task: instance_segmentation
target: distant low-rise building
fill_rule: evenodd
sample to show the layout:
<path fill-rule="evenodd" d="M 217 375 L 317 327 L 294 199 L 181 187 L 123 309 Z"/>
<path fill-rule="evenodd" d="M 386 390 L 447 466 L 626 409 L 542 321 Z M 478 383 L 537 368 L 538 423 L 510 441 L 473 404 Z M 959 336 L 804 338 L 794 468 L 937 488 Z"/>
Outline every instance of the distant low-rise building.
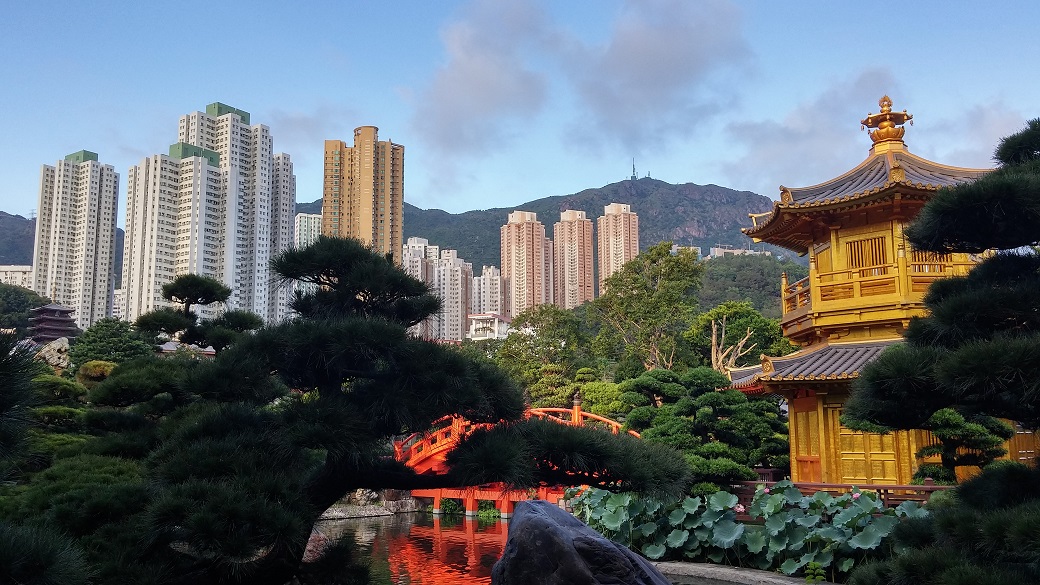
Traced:
<path fill-rule="evenodd" d="M 477 341 L 496 339 L 505 339 L 508 335 L 510 331 L 510 319 L 502 315 L 493 313 L 468 314 L 468 329 L 465 337 L 470 340 Z"/>
<path fill-rule="evenodd" d="M 33 289 L 33 271 L 31 265 L 0 265 L 0 282 L 18 286 L 29 289 Z"/>
<path fill-rule="evenodd" d="M 709 248 L 709 255 L 705 259 L 717 258 L 725 256 L 736 256 L 740 255 L 757 256 L 770 256 L 773 254 L 769 251 L 763 251 L 753 250 L 749 248 L 737 248 L 726 245 L 722 245 Z"/>

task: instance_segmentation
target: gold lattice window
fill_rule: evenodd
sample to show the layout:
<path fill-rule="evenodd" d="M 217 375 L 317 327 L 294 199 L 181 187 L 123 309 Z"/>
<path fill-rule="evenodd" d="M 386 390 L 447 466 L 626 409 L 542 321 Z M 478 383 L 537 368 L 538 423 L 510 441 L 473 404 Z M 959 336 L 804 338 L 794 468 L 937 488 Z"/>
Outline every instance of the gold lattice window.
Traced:
<path fill-rule="evenodd" d="M 924 251 L 911 250 L 911 271 L 915 273 L 930 273 L 945 272 L 947 263 L 951 261 L 950 255 Z"/>
<path fill-rule="evenodd" d="M 888 274 L 886 246 L 886 238 L 882 236 L 846 242 L 846 256 L 849 269 L 859 269 L 859 276 L 879 276 Z"/>

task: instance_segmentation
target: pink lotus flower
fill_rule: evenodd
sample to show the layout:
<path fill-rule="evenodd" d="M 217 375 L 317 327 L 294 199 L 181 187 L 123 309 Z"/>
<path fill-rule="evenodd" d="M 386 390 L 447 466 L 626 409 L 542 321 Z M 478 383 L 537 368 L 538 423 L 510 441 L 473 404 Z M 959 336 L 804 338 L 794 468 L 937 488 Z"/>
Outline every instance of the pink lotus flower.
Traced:
<path fill-rule="evenodd" d="M 770 488 L 766 487 L 763 489 L 763 493 L 768 494 L 770 493 Z"/>
<path fill-rule="evenodd" d="M 747 510 L 746 509 L 742 504 L 738 504 L 734 506 L 733 510 L 738 514 L 743 513 Z"/>
<path fill-rule="evenodd" d="M 861 494 L 862 493 L 853 493 L 851 498 L 855 500 L 860 498 Z"/>

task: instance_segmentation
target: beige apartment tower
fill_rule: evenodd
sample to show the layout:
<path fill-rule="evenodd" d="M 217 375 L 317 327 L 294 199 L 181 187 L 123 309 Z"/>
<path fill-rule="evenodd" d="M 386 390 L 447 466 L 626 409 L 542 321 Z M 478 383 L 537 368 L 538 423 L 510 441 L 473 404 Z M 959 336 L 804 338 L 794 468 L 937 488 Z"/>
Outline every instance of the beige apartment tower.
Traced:
<path fill-rule="evenodd" d="M 554 226 L 554 260 L 555 304 L 564 309 L 573 309 L 594 298 L 592 221 L 587 219 L 584 211 L 565 210 L 561 212 L 560 219 Z"/>
<path fill-rule="evenodd" d="M 537 219 L 535 212 L 514 211 L 508 215 L 508 223 L 501 227 L 501 245 L 502 307 L 504 315 L 511 319 L 524 310 L 538 305 L 553 302 L 553 252 L 552 241 L 546 238 L 544 226 Z"/>
<path fill-rule="evenodd" d="M 399 265 L 403 248 L 404 146 L 388 141 L 378 141 L 378 128 L 374 126 L 362 126 L 355 129 L 353 147 L 340 140 L 325 140 L 324 177 L 322 215 L 322 234 L 335 237 L 351 237 L 361 240 L 382 254 L 391 253 Z"/>
<path fill-rule="evenodd" d="M 604 215 L 597 219 L 599 268 L 599 294 L 603 294 L 605 280 L 620 269 L 624 264 L 633 259 L 639 254 L 638 216 L 633 212 L 628 204 L 613 203 L 604 207 Z"/>

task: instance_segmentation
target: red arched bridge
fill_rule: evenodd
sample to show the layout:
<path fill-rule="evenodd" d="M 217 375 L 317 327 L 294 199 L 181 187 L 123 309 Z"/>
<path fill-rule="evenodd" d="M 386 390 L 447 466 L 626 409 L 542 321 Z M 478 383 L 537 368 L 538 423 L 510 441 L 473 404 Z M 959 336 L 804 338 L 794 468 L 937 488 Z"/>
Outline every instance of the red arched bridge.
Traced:
<path fill-rule="evenodd" d="M 490 425 L 473 423 L 461 417 L 448 415 L 433 423 L 431 430 L 410 435 L 394 443 L 395 458 L 421 474 L 439 474 L 447 472 L 446 456 L 464 438 L 476 430 Z M 413 497 L 432 498 L 434 514 L 440 513 L 443 498 L 462 500 L 466 516 L 476 516 L 480 499 L 494 501 L 503 518 L 511 517 L 515 502 L 530 499 L 541 499 L 556 503 L 563 497 L 564 486 L 542 487 L 530 490 L 508 490 L 502 483 L 478 486 L 413 490 Z M 529 418 L 539 418 L 573 426 L 596 426 L 617 434 L 624 432 L 620 422 L 581 410 L 580 403 L 577 399 L 572 408 L 532 408 L 524 415 Z M 640 437 L 635 431 L 626 431 L 632 436 Z"/>

